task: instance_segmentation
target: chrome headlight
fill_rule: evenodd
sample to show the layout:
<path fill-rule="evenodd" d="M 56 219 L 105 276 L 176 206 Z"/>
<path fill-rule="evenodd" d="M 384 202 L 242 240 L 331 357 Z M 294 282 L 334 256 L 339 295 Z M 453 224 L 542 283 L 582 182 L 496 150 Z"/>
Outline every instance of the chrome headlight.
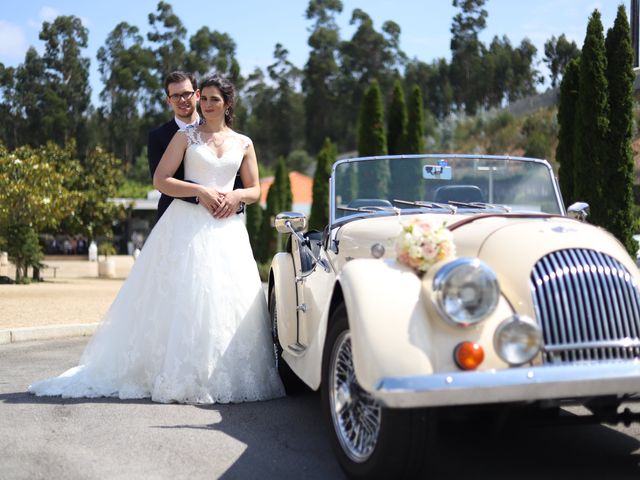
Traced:
<path fill-rule="evenodd" d="M 497 328 L 494 334 L 494 346 L 499 357 L 509 364 L 515 366 L 524 364 L 530 361 L 536 356 L 540 349 L 542 344 L 542 334 L 539 325 L 533 320 L 525 316 L 514 315 L 501 323 Z"/>
<path fill-rule="evenodd" d="M 469 326 L 482 321 L 495 310 L 499 299 L 500 291 L 497 279 L 490 267 L 477 258 L 464 257 L 455 260 L 445 265 L 435 274 L 433 282 L 433 291 L 437 306 L 446 319 L 459 326 Z"/>

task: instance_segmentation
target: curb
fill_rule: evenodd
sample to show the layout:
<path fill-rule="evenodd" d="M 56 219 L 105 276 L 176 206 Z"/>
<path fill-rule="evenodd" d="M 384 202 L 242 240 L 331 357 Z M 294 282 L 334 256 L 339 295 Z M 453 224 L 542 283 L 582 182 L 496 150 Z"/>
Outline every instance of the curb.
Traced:
<path fill-rule="evenodd" d="M 5 344 L 30 341 L 34 341 L 67 337 L 82 336 L 88 336 L 93 335 L 99 323 L 90 323 L 88 324 L 73 324 L 37 327 L 31 327 L 7 329 L 0 330 L 0 345 Z"/>

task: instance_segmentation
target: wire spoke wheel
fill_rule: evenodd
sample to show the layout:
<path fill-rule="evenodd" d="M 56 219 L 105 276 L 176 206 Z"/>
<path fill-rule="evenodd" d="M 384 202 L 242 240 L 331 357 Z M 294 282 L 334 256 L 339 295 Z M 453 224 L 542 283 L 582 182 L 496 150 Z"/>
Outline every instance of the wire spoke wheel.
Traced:
<path fill-rule="evenodd" d="M 381 418 L 381 408 L 373 398 L 357 384 L 352 358 L 351 335 L 349 331 L 345 329 L 338 337 L 335 342 L 330 361 L 330 373 L 329 396 L 331 417 L 338 440 L 345 454 L 353 461 L 359 463 L 367 461 L 375 449 L 380 434 Z"/>

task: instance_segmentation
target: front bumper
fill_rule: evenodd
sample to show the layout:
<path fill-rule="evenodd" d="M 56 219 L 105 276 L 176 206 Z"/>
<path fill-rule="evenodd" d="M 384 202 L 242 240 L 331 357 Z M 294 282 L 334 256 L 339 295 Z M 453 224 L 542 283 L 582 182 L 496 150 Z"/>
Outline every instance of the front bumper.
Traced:
<path fill-rule="evenodd" d="M 629 361 L 553 366 L 518 367 L 501 370 L 462 372 L 416 376 L 382 378 L 375 390 L 370 393 L 384 406 L 395 408 L 405 408 L 466 405 L 556 399 L 568 399 L 615 394 L 620 395 L 640 392 L 640 360 Z"/>

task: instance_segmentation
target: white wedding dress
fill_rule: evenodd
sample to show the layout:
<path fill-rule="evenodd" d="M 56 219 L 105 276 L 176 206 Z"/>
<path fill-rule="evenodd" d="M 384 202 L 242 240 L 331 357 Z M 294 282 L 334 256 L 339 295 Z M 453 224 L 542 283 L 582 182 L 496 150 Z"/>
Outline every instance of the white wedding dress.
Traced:
<path fill-rule="evenodd" d="M 158 402 L 219 403 L 265 400 L 283 396 L 284 390 L 276 370 L 265 297 L 244 224 L 240 214 L 217 220 L 201 205 L 174 200 L 153 229 L 126 280 L 94 336 L 81 357 L 80 364 L 57 377 L 42 380 L 31 385 L 29 391 L 39 396 L 145 398 Z M 224 153 L 219 158 L 208 145 L 202 144 L 196 129 L 186 129 L 189 144 L 184 158 L 185 178 L 224 192 L 232 190 L 236 173 L 251 140 L 239 134 L 233 134 L 223 143 Z"/>

